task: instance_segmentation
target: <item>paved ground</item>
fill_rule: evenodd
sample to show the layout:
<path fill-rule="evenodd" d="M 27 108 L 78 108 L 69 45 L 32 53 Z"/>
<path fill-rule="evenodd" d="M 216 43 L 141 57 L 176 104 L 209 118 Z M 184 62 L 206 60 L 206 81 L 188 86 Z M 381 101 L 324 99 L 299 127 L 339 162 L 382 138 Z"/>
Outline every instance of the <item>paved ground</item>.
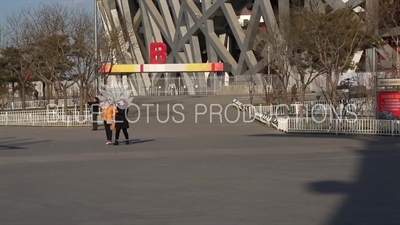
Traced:
<path fill-rule="evenodd" d="M 370 137 L 299 135 L 285 135 L 256 124 L 218 122 L 209 123 L 209 114 L 198 115 L 198 123 L 195 123 L 195 104 L 205 103 L 209 109 L 211 104 L 230 100 L 216 97 L 176 98 L 136 98 L 135 103 L 162 103 L 160 117 L 167 118 L 166 104 L 182 103 L 185 107 L 185 123 L 177 124 L 170 121 L 164 124 L 157 122 L 156 110 L 151 110 L 148 124 L 144 112 L 137 123 L 131 125 L 130 131 L 132 142 L 129 146 L 106 146 L 104 130 L 93 132 L 86 128 L 68 128 L 0 127 L 0 224 L 69 224 L 73 225 L 132 224 L 217 224 L 326 225 L 352 224 L 371 225 L 400 224 L 400 147 L 398 139 L 389 137 Z M 235 116 L 235 110 L 227 110 L 229 117 Z M 170 115 L 180 116 L 176 112 Z M 216 113 L 218 106 L 213 106 Z"/>

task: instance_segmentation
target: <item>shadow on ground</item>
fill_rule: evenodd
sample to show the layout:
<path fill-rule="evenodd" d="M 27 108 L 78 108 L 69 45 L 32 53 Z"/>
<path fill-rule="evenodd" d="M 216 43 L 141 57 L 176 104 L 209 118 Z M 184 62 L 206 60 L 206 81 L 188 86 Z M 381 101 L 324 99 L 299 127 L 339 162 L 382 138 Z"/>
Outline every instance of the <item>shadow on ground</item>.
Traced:
<path fill-rule="evenodd" d="M 261 137 L 273 137 L 277 138 L 290 136 L 295 139 L 300 138 L 310 139 L 309 140 L 322 138 L 327 139 L 338 139 L 338 141 L 348 139 L 358 140 L 362 143 L 360 147 L 346 147 L 346 149 L 356 152 L 361 158 L 355 176 L 351 182 L 345 182 L 333 179 L 320 180 L 305 184 L 306 190 L 315 193 L 323 195 L 343 195 L 344 199 L 335 209 L 336 209 L 322 225 L 400 225 L 400 141 L 398 137 L 389 137 L 338 135 L 295 134 L 257 134 L 248 136 Z"/>
<path fill-rule="evenodd" d="M 133 139 L 128 141 L 130 142 L 128 143 L 133 144 L 137 144 L 149 142 L 155 141 L 155 139 L 143 139 L 145 140 L 139 139 Z"/>
<path fill-rule="evenodd" d="M 362 157 L 355 177 L 352 182 L 343 182 L 339 180 L 328 180 L 317 181 L 306 184 L 307 189 L 312 192 L 325 195 L 344 195 L 345 199 L 324 225 L 378 225 L 400 225 L 400 151 L 398 143 L 398 138 L 384 137 L 374 137 L 367 140 L 363 148 L 349 148 L 349 150 L 354 151 Z M 349 136 L 345 138 L 361 138 Z"/>
<path fill-rule="evenodd" d="M 52 141 L 50 140 L 35 140 L 32 138 L 30 138 L 18 139 L 14 137 L 4 137 L 0 138 L 0 150 L 17 150 L 26 149 L 30 148 L 27 146 L 38 143 L 47 142 Z"/>

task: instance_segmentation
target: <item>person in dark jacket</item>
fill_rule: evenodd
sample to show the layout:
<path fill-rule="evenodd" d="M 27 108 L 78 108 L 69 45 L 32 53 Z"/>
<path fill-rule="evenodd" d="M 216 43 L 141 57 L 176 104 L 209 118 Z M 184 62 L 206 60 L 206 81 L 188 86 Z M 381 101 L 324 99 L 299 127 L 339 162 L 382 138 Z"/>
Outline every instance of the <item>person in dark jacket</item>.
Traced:
<path fill-rule="evenodd" d="M 99 107 L 100 101 L 98 97 L 94 97 L 92 101 L 89 101 L 87 102 L 91 109 L 92 117 L 92 131 L 98 130 L 98 125 L 97 120 L 99 112 Z"/>
<path fill-rule="evenodd" d="M 126 101 L 124 100 L 120 100 L 118 103 L 115 116 L 115 131 L 116 129 L 115 137 L 115 141 L 114 145 L 119 145 L 119 138 L 121 130 L 123 131 L 125 138 L 125 142 L 128 146 L 129 142 L 129 135 L 127 130 L 129 127 L 129 123 L 127 117 L 129 111 L 129 107 Z"/>

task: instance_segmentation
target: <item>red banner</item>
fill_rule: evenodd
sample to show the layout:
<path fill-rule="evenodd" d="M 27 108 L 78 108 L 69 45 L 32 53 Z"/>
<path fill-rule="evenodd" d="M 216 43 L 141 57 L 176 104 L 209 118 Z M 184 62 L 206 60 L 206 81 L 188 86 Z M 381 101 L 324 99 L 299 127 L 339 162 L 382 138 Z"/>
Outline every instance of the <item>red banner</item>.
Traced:
<path fill-rule="evenodd" d="M 377 98 L 378 114 L 378 118 L 381 119 L 400 119 L 400 92 L 379 92 Z"/>

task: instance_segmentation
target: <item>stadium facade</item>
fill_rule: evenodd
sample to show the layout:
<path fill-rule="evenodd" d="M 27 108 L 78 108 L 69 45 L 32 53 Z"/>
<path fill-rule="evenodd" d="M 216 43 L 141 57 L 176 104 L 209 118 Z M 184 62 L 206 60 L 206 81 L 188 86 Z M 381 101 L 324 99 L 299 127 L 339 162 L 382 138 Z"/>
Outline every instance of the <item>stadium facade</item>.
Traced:
<path fill-rule="evenodd" d="M 260 73 L 267 73 L 266 67 L 269 59 L 262 53 L 265 49 L 265 32 L 259 31 L 273 32 L 274 28 L 278 26 L 279 15 L 288 14 L 291 9 L 291 0 L 285 0 L 131 0 L 97 0 L 97 6 L 104 26 L 109 33 L 121 29 L 125 31 L 127 35 L 120 37 L 116 46 L 116 63 L 123 64 L 138 64 L 149 63 L 149 47 L 151 42 L 162 42 L 166 44 L 168 49 L 167 63 L 189 63 L 222 62 L 230 64 L 230 70 L 223 74 L 218 74 L 206 72 L 171 74 L 160 73 L 148 74 L 132 74 L 124 78 L 132 88 L 135 95 L 144 95 L 147 89 L 159 85 L 160 77 L 181 77 L 189 94 L 195 94 L 197 90 L 202 90 L 218 85 L 215 78 Z M 327 13 L 347 6 L 359 12 L 367 12 L 379 9 L 378 0 L 305 0 L 304 8 L 318 2 L 320 12 Z M 357 63 L 361 60 L 378 64 L 377 51 L 386 58 L 392 58 L 395 54 L 397 61 L 389 63 L 386 67 L 400 66 L 400 59 L 397 52 L 393 46 L 388 45 L 380 49 L 373 49 L 358 53 L 353 57 Z M 263 76 L 256 76 L 255 82 L 259 84 Z M 375 68 L 373 64 L 364 68 Z"/>

